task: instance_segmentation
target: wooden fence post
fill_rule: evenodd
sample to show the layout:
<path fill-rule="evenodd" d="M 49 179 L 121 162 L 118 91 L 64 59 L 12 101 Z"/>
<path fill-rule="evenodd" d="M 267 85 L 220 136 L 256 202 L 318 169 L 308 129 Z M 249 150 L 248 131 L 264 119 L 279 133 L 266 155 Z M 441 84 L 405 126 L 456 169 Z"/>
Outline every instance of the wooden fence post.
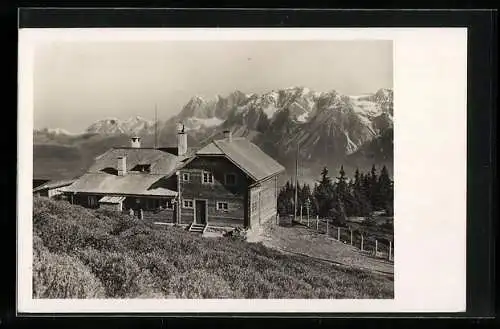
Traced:
<path fill-rule="evenodd" d="M 389 241 L 389 250 L 388 257 L 389 261 L 391 260 L 392 246 L 392 241 Z"/>
<path fill-rule="evenodd" d="M 279 213 L 277 213 L 276 218 L 276 224 L 279 225 Z"/>
<path fill-rule="evenodd" d="M 309 205 L 307 208 L 307 226 L 309 229 L 310 225 L 310 218 L 309 209 Z"/>
<path fill-rule="evenodd" d="M 361 245 L 360 248 L 362 252 L 363 250 L 364 242 L 364 238 L 362 232 L 361 234 Z"/>
<path fill-rule="evenodd" d="M 326 221 L 326 233 L 328 237 L 329 231 L 329 219 L 327 216 Z"/>
<path fill-rule="evenodd" d="M 319 231 L 319 215 L 317 215 L 316 218 L 316 230 Z"/>
<path fill-rule="evenodd" d="M 300 223 L 302 223 L 303 215 L 303 208 L 301 203 L 300 210 Z"/>
<path fill-rule="evenodd" d="M 340 241 L 340 227 L 338 227 L 337 230 L 337 241 Z"/>
<path fill-rule="evenodd" d="M 377 256 L 378 248 L 378 240 L 375 240 L 375 256 Z"/>
<path fill-rule="evenodd" d="M 350 241 L 351 247 L 353 244 L 353 232 L 351 228 L 350 230 Z"/>

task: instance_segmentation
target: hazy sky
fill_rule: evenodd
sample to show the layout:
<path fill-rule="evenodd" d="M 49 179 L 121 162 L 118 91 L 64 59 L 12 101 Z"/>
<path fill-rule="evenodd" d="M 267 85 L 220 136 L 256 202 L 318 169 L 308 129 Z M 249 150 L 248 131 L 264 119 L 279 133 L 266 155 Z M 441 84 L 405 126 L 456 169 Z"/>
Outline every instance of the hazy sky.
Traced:
<path fill-rule="evenodd" d="M 304 86 L 316 91 L 334 90 L 351 95 L 374 92 L 380 88 L 393 88 L 393 76 L 392 41 L 157 41 L 153 42 L 60 42 L 41 45 L 36 50 L 34 73 L 34 128 L 62 128 L 75 132 L 82 131 L 94 121 L 107 117 L 116 117 L 122 119 L 139 115 L 153 120 L 155 104 L 157 104 L 159 119 L 164 120 L 179 112 L 193 95 L 212 97 L 218 94 L 225 95 L 235 90 L 259 93 L 294 86 Z"/>

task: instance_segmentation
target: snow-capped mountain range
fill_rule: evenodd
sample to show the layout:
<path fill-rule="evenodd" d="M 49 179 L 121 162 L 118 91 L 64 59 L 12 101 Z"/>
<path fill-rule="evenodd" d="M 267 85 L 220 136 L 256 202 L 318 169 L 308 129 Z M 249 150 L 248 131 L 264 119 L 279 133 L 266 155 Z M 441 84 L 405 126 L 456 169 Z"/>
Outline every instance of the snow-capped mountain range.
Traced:
<path fill-rule="evenodd" d="M 391 89 L 381 89 L 375 93 L 357 96 L 344 96 L 335 91 L 323 92 L 316 92 L 304 87 L 291 87 L 275 91 L 275 90 L 260 95 L 254 94 L 245 94 L 239 91 L 234 92 L 225 97 L 219 95 L 211 99 L 205 99 L 199 96 L 193 97 L 184 107 L 176 119 L 190 122 L 191 121 L 198 123 L 193 129 L 203 126 L 211 127 L 226 120 L 232 110 L 236 114 L 245 114 L 252 109 L 263 112 L 269 120 L 273 120 L 277 113 L 285 109 L 289 109 L 292 120 L 299 123 L 306 123 L 319 111 L 328 108 L 333 111 L 349 107 L 364 120 L 372 121 L 376 117 L 382 114 L 388 114 L 392 117 L 393 94 Z"/>
<path fill-rule="evenodd" d="M 317 92 L 304 87 L 290 87 L 258 94 L 236 91 L 224 96 L 218 95 L 208 98 L 197 95 L 191 98 L 177 115 L 164 122 L 158 122 L 159 139 L 161 144 L 171 145 L 175 140 L 175 125 L 179 122 L 183 122 L 192 141 L 202 144 L 220 134 L 224 129 L 232 129 L 233 135 L 247 137 L 284 164 L 294 157 L 298 143 L 300 147 L 300 156 L 306 161 L 322 163 L 331 158 L 343 162 L 350 157 L 358 159 L 359 155 L 353 156 L 357 151 L 363 149 L 363 158 L 370 157 L 370 150 L 375 144 L 378 149 L 373 152 L 383 157 L 382 161 L 392 162 L 392 145 L 387 145 L 387 130 L 392 132 L 393 122 L 393 90 L 384 88 L 373 93 L 361 95 L 344 95 L 334 90 Z M 124 120 L 109 118 L 99 120 L 88 127 L 84 133 L 106 136 L 127 135 L 138 135 L 150 140 L 155 131 L 155 122 L 141 117 L 135 117 Z M 46 133 L 71 134 L 61 129 L 45 130 Z M 385 133 L 383 147 L 376 141 Z"/>
<path fill-rule="evenodd" d="M 292 87 L 260 94 L 246 94 L 236 91 L 225 97 L 220 96 L 210 99 L 205 99 L 199 96 L 193 97 L 176 117 L 169 121 L 184 122 L 188 130 L 211 137 L 222 129 L 230 128 L 234 133 L 251 138 L 261 146 L 267 144 L 269 153 L 281 153 L 285 156 L 296 148 L 296 143 L 300 144 L 301 154 L 306 159 L 311 159 L 320 153 L 333 154 L 342 156 L 354 153 L 364 144 L 381 135 L 383 131 L 393 127 L 393 91 L 389 89 L 381 89 L 372 94 L 350 96 L 341 94 L 336 91 L 319 92 L 303 87 Z M 272 151 L 270 143 L 277 148 Z"/>
<path fill-rule="evenodd" d="M 106 135 L 118 134 L 137 135 L 142 135 L 150 133 L 154 133 L 155 122 L 144 118 L 139 116 L 135 116 L 125 120 L 120 120 L 117 118 L 106 118 L 98 121 L 89 126 L 86 130 L 87 133 L 94 133 Z"/>
<path fill-rule="evenodd" d="M 78 133 L 70 132 L 67 130 L 60 128 L 42 128 L 40 129 L 35 129 L 34 132 L 36 133 L 52 135 L 60 135 L 77 136 L 82 134 L 83 133 Z"/>

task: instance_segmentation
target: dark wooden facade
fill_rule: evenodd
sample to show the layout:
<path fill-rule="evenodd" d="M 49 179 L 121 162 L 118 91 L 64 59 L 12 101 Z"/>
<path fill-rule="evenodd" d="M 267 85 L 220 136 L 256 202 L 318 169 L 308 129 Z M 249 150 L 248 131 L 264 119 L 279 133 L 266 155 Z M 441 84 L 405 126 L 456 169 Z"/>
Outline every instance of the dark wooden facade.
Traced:
<path fill-rule="evenodd" d="M 211 226 L 224 226 L 235 227 L 240 226 L 253 227 L 266 221 L 276 216 L 277 202 L 277 176 L 273 176 L 260 182 L 255 182 L 240 169 L 223 156 L 199 156 L 181 169 L 179 173 L 180 187 L 180 223 L 188 224 L 193 222 L 203 224 L 207 223 Z M 213 181 L 207 182 L 204 174 L 213 175 Z"/>
<path fill-rule="evenodd" d="M 137 196 L 136 196 L 126 196 L 122 204 L 122 212 L 129 214 L 131 209 L 132 209 L 134 216 L 138 217 L 142 208 L 143 218 L 145 220 L 150 220 L 156 222 L 175 223 L 177 218 L 176 211 L 176 205 L 172 197 Z M 102 197 L 109 194 L 99 194 L 77 193 L 68 196 L 68 200 L 72 203 L 95 209 L 99 208 L 112 210 L 113 207 L 108 207 L 104 206 L 98 202 Z"/>
<path fill-rule="evenodd" d="M 66 196 L 70 202 L 92 208 L 101 208 L 131 213 L 137 217 L 155 222 L 186 224 L 195 223 L 218 227 L 242 227 L 251 228 L 261 224 L 277 215 L 277 186 L 278 172 L 257 182 L 252 178 L 256 176 L 235 164 L 225 156 L 226 155 L 199 155 L 184 163 L 180 169 L 173 175 L 166 176 L 156 184 L 173 192 L 177 191 L 178 196 L 159 196 L 143 194 L 136 195 L 122 194 L 118 192 L 110 193 L 99 193 L 67 192 Z M 105 196 L 111 197 L 118 196 L 126 197 L 117 203 L 116 199 L 110 202 L 105 201 L 99 202 Z"/>
<path fill-rule="evenodd" d="M 203 224 L 207 223 L 214 226 L 247 226 L 248 222 L 248 188 L 251 183 L 250 179 L 237 167 L 224 157 L 220 156 L 199 156 L 181 169 L 179 173 L 180 189 L 180 223 L 187 224 L 194 222 Z M 230 180 L 228 176 L 232 176 Z"/>

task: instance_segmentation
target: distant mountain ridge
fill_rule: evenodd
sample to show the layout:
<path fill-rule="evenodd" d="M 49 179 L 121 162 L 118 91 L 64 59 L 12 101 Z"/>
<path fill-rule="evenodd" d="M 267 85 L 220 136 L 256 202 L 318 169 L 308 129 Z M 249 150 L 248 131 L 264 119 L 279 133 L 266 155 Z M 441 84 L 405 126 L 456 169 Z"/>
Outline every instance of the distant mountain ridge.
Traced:
<path fill-rule="evenodd" d="M 87 133 L 94 133 L 106 135 L 119 134 L 127 134 L 134 135 L 143 134 L 154 133 L 155 122 L 144 118 L 139 116 L 135 116 L 137 117 L 132 117 L 126 120 L 120 120 L 116 118 L 108 118 L 100 120 L 96 122 L 89 126 L 86 130 Z"/>
<path fill-rule="evenodd" d="M 225 96 L 217 95 L 208 99 L 198 95 L 194 96 L 186 103 L 178 114 L 163 122 L 157 122 L 160 145 L 171 146 L 175 145 L 176 123 L 183 122 L 189 135 L 190 143 L 201 145 L 221 135 L 223 130 L 230 129 L 234 135 L 247 137 L 288 168 L 292 166 L 299 145 L 300 161 L 313 172 L 322 165 L 333 166 L 343 164 L 353 168 L 359 163 L 382 162 L 392 168 L 392 144 L 387 146 L 387 136 L 392 136 L 393 122 L 393 89 L 381 88 L 374 93 L 362 95 L 344 95 L 334 90 L 322 92 L 313 91 L 305 87 L 299 86 L 270 91 L 260 94 L 235 91 Z M 126 136 L 135 135 L 142 136 L 144 145 L 153 146 L 156 122 L 140 117 L 125 119 L 107 118 L 96 122 L 89 126 L 81 136 L 94 139 L 122 136 L 125 144 Z M 38 131 L 38 135 L 50 140 L 51 133 Z M 54 139 L 67 135 L 63 130 L 57 130 Z M 381 146 L 376 140 L 383 140 L 383 151 L 372 149 Z"/>

